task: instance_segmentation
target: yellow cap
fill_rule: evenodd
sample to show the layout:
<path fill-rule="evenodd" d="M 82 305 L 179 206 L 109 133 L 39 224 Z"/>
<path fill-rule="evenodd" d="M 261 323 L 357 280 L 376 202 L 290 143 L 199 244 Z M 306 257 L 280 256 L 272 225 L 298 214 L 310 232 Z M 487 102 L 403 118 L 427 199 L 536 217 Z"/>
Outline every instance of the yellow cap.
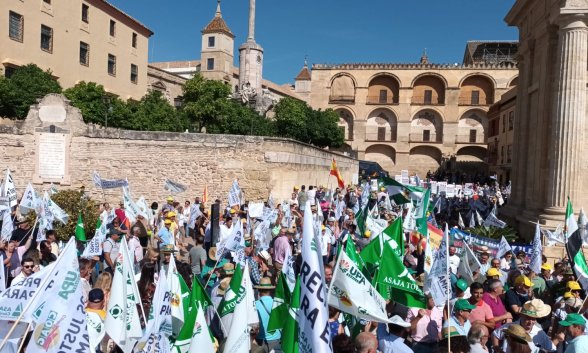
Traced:
<path fill-rule="evenodd" d="M 486 276 L 488 277 L 499 276 L 500 276 L 500 271 L 498 269 L 494 268 L 490 268 L 487 272 Z"/>
<path fill-rule="evenodd" d="M 515 285 L 519 285 L 522 284 L 527 287 L 532 287 L 533 285 L 533 284 L 530 279 L 527 276 L 523 275 L 519 275 L 515 280 Z"/>
<path fill-rule="evenodd" d="M 164 219 L 164 224 L 167 224 L 165 225 L 170 224 L 172 223 L 171 220 L 167 219 L 165 221 Z"/>
<path fill-rule="evenodd" d="M 371 235 L 371 231 L 367 230 L 364 232 L 364 237 L 369 238 Z"/>
<path fill-rule="evenodd" d="M 325 225 L 321 225 L 321 230 L 326 230 L 326 226 Z"/>
<path fill-rule="evenodd" d="M 167 199 L 167 201 L 174 201 L 173 197 L 172 196 L 168 196 Z"/>
<path fill-rule="evenodd" d="M 550 265 L 546 263 L 542 265 L 541 268 L 542 270 L 546 270 L 551 271 L 552 269 L 551 265 Z"/>
<path fill-rule="evenodd" d="M 563 299 L 568 299 L 573 297 L 573 294 L 570 292 L 565 292 L 563 296 L 565 298 Z"/>
<path fill-rule="evenodd" d="M 578 282 L 576 281 L 568 281 L 566 286 L 570 291 L 575 290 L 581 290 L 581 288 Z"/>
<path fill-rule="evenodd" d="M 175 217 L 176 215 L 176 213 L 172 211 L 171 211 L 167 213 L 167 218 Z"/>
<path fill-rule="evenodd" d="M 293 189 L 295 190 L 299 190 L 299 187 L 298 186 L 294 186 Z"/>
<path fill-rule="evenodd" d="M 237 212 L 233 209 L 230 209 L 229 213 L 231 214 L 235 214 Z"/>

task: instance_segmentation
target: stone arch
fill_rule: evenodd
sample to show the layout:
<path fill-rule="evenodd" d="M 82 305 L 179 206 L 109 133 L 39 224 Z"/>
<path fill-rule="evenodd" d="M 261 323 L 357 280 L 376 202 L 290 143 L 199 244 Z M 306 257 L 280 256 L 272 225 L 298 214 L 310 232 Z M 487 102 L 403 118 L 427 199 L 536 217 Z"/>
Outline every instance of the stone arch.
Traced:
<path fill-rule="evenodd" d="M 412 83 L 412 90 L 413 94 L 411 102 L 414 105 L 445 105 L 445 91 L 447 87 L 447 80 L 442 76 L 435 73 L 424 73 L 417 76 Z"/>
<path fill-rule="evenodd" d="M 366 101 L 369 104 L 398 104 L 399 100 L 399 91 L 401 84 L 397 76 L 387 73 L 378 73 L 370 78 L 368 85 L 368 93 Z"/>
<path fill-rule="evenodd" d="M 335 108 L 335 112 L 339 115 L 339 120 L 338 124 L 339 128 L 343 130 L 345 140 L 353 140 L 354 115 L 353 111 L 347 108 L 343 107 Z"/>
<path fill-rule="evenodd" d="M 514 77 L 509 81 L 508 86 L 508 88 L 510 88 L 514 87 L 518 85 L 519 76 L 518 75 Z"/>
<path fill-rule="evenodd" d="M 459 85 L 459 89 L 460 91 L 458 103 L 460 105 L 476 106 L 481 105 L 490 105 L 494 103 L 494 94 L 496 83 L 494 79 L 483 73 L 472 73 L 463 78 Z"/>
<path fill-rule="evenodd" d="M 488 123 L 487 112 L 480 109 L 470 109 L 461 116 L 458 122 L 458 130 L 457 132 L 456 143 L 472 143 L 485 144 L 487 139 Z"/>
<path fill-rule="evenodd" d="M 409 163 L 411 172 L 414 170 L 417 174 L 422 176 L 426 175 L 428 171 L 434 172 L 440 167 L 442 159 L 442 154 L 441 150 L 434 146 L 418 146 L 411 149 L 409 153 Z"/>
<path fill-rule="evenodd" d="M 438 111 L 431 109 L 424 109 L 417 112 L 413 117 L 411 121 L 411 126 L 409 140 L 411 142 L 443 142 L 443 117 Z"/>
<path fill-rule="evenodd" d="M 365 141 L 384 141 L 395 142 L 397 137 L 397 117 L 393 110 L 385 108 L 379 108 L 372 111 L 368 116 L 366 124 L 366 130 Z"/>
<path fill-rule="evenodd" d="M 351 74 L 345 73 L 339 73 L 331 78 L 330 89 L 330 93 L 329 102 L 355 102 L 355 94 L 357 83 L 355 79 Z"/>
<path fill-rule="evenodd" d="M 467 146 L 459 149 L 456 154 L 456 162 L 468 162 L 485 163 L 487 152 L 487 148 L 480 146 Z"/>
<path fill-rule="evenodd" d="M 370 161 L 377 162 L 384 169 L 388 171 L 392 170 L 396 163 L 396 152 L 394 148 L 390 146 L 386 145 L 379 144 L 375 144 L 367 147 L 365 151 L 365 160 Z"/>

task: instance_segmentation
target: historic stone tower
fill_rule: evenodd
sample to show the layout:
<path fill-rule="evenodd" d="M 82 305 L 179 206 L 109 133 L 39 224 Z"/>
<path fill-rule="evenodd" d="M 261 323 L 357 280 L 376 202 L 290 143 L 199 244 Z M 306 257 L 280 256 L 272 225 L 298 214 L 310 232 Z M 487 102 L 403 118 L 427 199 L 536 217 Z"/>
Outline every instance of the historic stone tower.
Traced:
<path fill-rule="evenodd" d="M 239 89 L 242 90 L 247 87 L 248 88 L 254 89 L 256 94 L 260 95 L 262 91 L 262 78 L 263 56 L 263 50 L 261 46 L 255 42 L 254 33 L 255 35 L 255 0 L 250 0 L 249 15 L 248 37 L 246 42 L 239 47 Z"/>
<path fill-rule="evenodd" d="M 231 31 L 222 17 L 220 4 L 220 0 L 218 0 L 217 8 L 215 16 L 207 26 L 202 31 L 201 62 L 201 72 L 203 76 L 208 79 L 231 82 L 232 71 L 234 56 L 234 35 Z"/>

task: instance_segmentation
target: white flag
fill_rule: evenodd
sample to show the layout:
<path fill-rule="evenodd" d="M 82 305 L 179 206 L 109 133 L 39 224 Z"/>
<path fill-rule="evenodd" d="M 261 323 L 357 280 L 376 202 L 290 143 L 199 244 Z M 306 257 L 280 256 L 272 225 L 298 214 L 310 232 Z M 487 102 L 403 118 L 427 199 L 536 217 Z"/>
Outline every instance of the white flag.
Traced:
<path fill-rule="evenodd" d="M 30 182 L 26 187 L 24 194 L 23 194 L 20 202 L 19 207 L 21 214 L 26 215 L 32 210 L 36 210 L 38 206 L 39 201 L 37 199 L 35 191 Z"/>
<path fill-rule="evenodd" d="M 452 297 L 452 291 L 449 279 L 448 258 L 449 230 L 446 223 L 444 234 L 439 249 L 435 253 L 431 270 L 427 277 L 427 281 L 425 284 L 426 289 L 430 290 L 432 298 L 437 306 L 443 306 L 447 299 Z"/>
<path fill-rule="evenodd" d="M 229 206 L 232 207 L 236 205 L 240 205 L 241 203 L 241 190 L 238 183 L 237 179 L 236 178 L 233 182 L 231 189 L 229 193 L 228 198 Z"/>
<path fill-rule="evenodd" d="M 80 277 L 75 238 L 71 237 L 56 263 L 55 270 L 51 281 L 47 281 L 45 287 L 40 289 L 35 302 L 31 307 L 32 318 L 35 324 L 33 336 L 26 349 L 26 353 L 42 353 L 71 351 L 89 351 L 90 347 L 87 330 L 84 294 Z"/>
<path fill-rule="evenodd" d="M 237 299 L 231 322 L 230 328 L 225 328 L 228 330 L 227 339 L 225 343 L 223 353 L 249 353 L 250 349 L 249 321 L 248 315 L 249 311 L 248 306 L 254 306 L 254 299 L 247 295 L 247 282 L 250 281 L 250 277 L 248 264 L 246 264 L 243 273 L 241 285 L 241 289 L 245 289 L 246 294 L 243 300 L 239 301 Z M 191 346 L 190 352 L 193 351 Z"/>
<path fill-rule="evenodd" d="M 5 210 L 0 212 L 2 212 L 2 218 L 3 220 L 2 227 L 0 235 L 0 239 L 8 241 L 10 238 L 14 229 L 14 225 L 11 217 L 11 213 L 10 210 Z"/>
<path fill-rule="evenodd" d="M 147 205 L 145 198 L 142 196 L 137 200 L 136 204 L 139 208 L 139 211 L 144 215 L 142 216 L 146 216 L 146 219 L 151 223 L 154 217 L 152 212 L 150 208 Z"/>
<path fill-rule="evenodd" d="M 7 278 L 4 265 L 4 261 L 1 261 L 0 259 L 0 295 L 5 289 L 6 291 Z"/>
<path fill-rule="evenodd" d="M 204 311 L 199 304 L 196 304 L 197 315 L 195 321 L 193 334 L 190 343 L 190 348 L 189 353 L 215 353 L 215 349 L 208 330 L 208 326 L 204 315 Z"/>
<path fill-rule="evenodd" d="M 553 232 L 549 231 L 550 230 L 545 229 L 545 232 L 547 236 L 547 240 L 548 244 L 545 245 L 548 246 L 552 246 L 556 244 L 564 245 L 565 243 L 562 224 L 559 224 Z"/>
<path fill-rule="evenodd" d="M 462 252 L 459 266 L 458 271 L 466 281 L 470 284 L 474 281 L 474 277 L 473 272 L 479 272 L 481 266 L 477 258 L 467 243 L 464 242 L 463 252 Z"/>
<path fill-rule="evenodd" d="M 239 221 L 238 224 L 233 225 L 231 234 L 221 242 L 217 245 L 217 258 L 220 258 L 224 257 L 225 253 L 229 251 L 237 252 L 245 248 L 245 242 L 243 234 L 243 223 Z"/>
<path fill-rule="evenodd" d="M 458 225 L 462 230 L 466 228 L 465 225 L 465 224 L 461 215 L 461 212 L 458 212 Z"/>
<path fill-rule="evenodd" d="M 69 215 L 62 209 L 50 199 L 48 192 L 45 192 L 43 200 L 46 208 L 45 212 L 47 212 L 50 223 L 55 219 L 66 225 L 69 219 Z"/>
<path fill-rule="evenodd" d="M 171 353 L 172 346 L 168 338 L 165 334 L 152 334 L 146 344 L 142 350 L 136 349 L 135 352 L 142 353 Z"/>
<path fill-rule="evenodd" d="M 479 226 L 483 225 L 483 219 L 477 210 L 475 212 L 477 222 Z"/>
<path fill-rule="evenodd" d="M 532 245 L 532 252 L 529 267 L 531 270 L 537 274 L 541 274 L 542 256 L 541 231 L 539 224 L 537 222 L 534 238 Z"/>
<path fill-rule="evenodd" d="M 506 222 L 500 220 L 496 217 L 494 213 L 491 212 L 486 219 L 483 224 L 486 227 L 506 228 Z"/>
<path fill-rule="evenodd" d="M 297 314 L 297 319 L 300 328 L 299 333 L 299 342 L 304 343 L 300 345 L 300 353 L 327 353 L 331 352 L 330 333 L 328 319 L 328 309 L 326 301 L 327 294 L 327 289 L 324 279 L 324 269 L 322 261 L 320 242 L 313 230 L 312 214 L 310 211 L 310 202 L 306 201 L 303 223 L 301 275 L 301 303 L 305 304 L 304 309 L 299 310 Z"/>
<path fill-rule="evenodd" d="M 102 255 L 103 248 L 103 244 L 106 239 L 107 231 L 107 223 L 102 222 L 100 227 L 96 229 L 94 237 L 88 242 L 81 257 L 84 258 L 91 258 L 95 256 L 99 256 Z"/>
<path fill-rule="evenodd" d="M 123 199 L 125 210 L 125 214 L 129 219 L 131 223 L 135 223 L 138 215 L 140 215 L 147 219 L 148 217 L 147 212 L 141 210 L 141 209 L 133 200 L 128 186 L 123 186 Z"/>
<path fill-rule="evenodd" d="M 107 313 L 105 322 L 106 332 L 118 346 L 122 349 L 124 353 L 130 353 L 138 339 L 143 336 L 137 305 L 142 305 L 138 292 L 137 285 L 134 279 L 133 261 L 131 259 L 128 252 L 128 246 L 124 236 L 121 243 L 111 289 L 111 294 L 108 303 Z"/>
<path fill-rule="evenodd" d="M 502 236 L 501 239 L 499 246 L 499 248 L 496 255 L 496 258 L 500 258 L 509 251 L 513 250 L 512 249 L 508 242 L 505 238 L 506 237 Z"/>
<path fill-rule="evenodd" d="M 170 261 L 167 272 L 168 289 L 171 297 L 170 300 L 172 323 L 173 331 L 174 335 L 178 335 L 185 320 L 184 317 L 184 309 L 182 299 L 183 294 L 182 292 L 182 288 L 174 257 L 175 256 L 171 256 Z"/>
<path fill-rule="evenodd" d="M 153 299 L 149 314 L 147 326 L 143 336 L 137 344 L 137 350 L 141 350 L 149 352 L 149 342 L 158 342 L 158 336 L 161 332 L 165 337 L 172 335 L 172 326 L 170 298 L 171 298 L 165 271 L 162 268 L 160 271 L 156 289 L 153 295 Z"/>
<path fill-rule="evenodd" d="M 286 282 L 288 286 L 290 292 L 291 294 L 294 290 L 295 285 L 296 281 L 296 277 L 294 268 L 295 264 L 295 259 L 291 254 L 289 251 L 286 255 L 283 266 L 282 271 L 283 276 L 285 276 Z"/>
<path fill-rule="evenodd" d="M 475 224 L 474 212 L 472 209 L 470 212 L 470 215 L 469 228 L 475 228 L 476 225 Z"/>
<path fill-rule="evenodd" d="M 16 188 L 12 177 L 10 173 L 10 169 L 7 169 L 2 187 L 0 190 L 0 196 L 7 197 L 8 201 L 8 205 L 10 208 L 17 205 L 17 199 Z"/>
<path fill-rule="evenodd" d="M 88 333 L 91 352 L 95 352 L 96 348 L 102 341 L 105 336 L 106 332 L 104 322 L 98 313 L 91 311 L 86 312 L 87 328 Z"/>
<path fill-rule="evenodd" d="M 341 251 L 339 256 L 336 262 L 332 280 L 329 289 L 329 293 L 327 303 L 331 306 L 364 320 L 382 322 L 388 322 L 385 300 L 370 283 L 358 267 L 348 256 L 345 251 Z"/>

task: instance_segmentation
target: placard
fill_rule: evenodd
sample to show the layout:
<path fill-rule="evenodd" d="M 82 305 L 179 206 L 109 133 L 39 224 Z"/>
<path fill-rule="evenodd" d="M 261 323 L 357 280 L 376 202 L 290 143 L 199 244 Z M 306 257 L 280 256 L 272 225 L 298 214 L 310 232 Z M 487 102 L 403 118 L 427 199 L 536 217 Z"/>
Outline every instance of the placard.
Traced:
<path fill-rule="evenodd" d="M 35 171 L 33 182 L 37 183 L 48 182 L 58 182 L 61 184 L 69 184 L 70 180 L 69 174 L 68 157 L 70 136 L 68 134 L 58 133 L 41 132 L 36 134 L 36 147 L 37 152 L 36 156 Z"/>

